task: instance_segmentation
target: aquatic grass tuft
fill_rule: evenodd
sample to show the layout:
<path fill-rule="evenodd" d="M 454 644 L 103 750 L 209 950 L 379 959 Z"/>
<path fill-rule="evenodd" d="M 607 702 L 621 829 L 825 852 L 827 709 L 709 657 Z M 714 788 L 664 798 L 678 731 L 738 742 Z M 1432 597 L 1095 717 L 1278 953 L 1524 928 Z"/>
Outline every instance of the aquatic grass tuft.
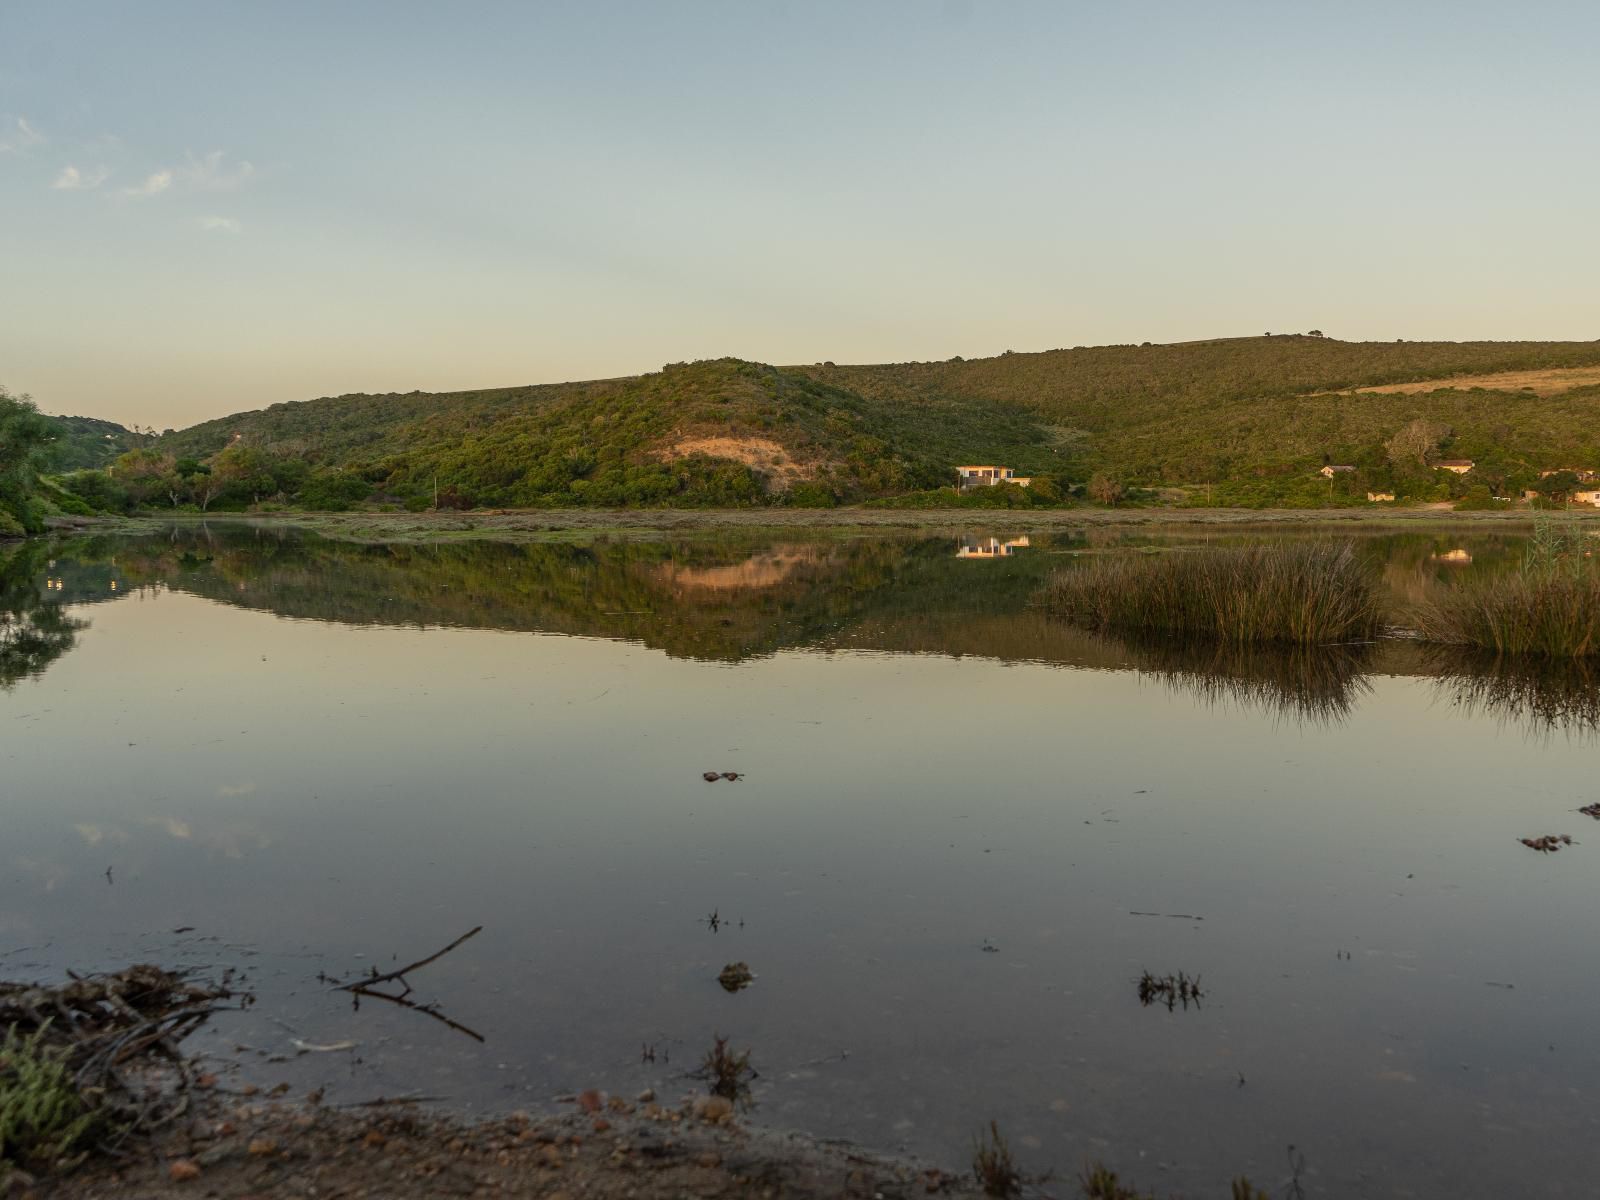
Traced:
<path fill-rule="evenodd" d="M 973 1170 L 986 1196 L 1008 1198 L 1020 1196 L 1024 1178 L 1016 1166 L 1008 1143 L 999 1129 L 996 1121 L 991 1120 L 987 1131 L 981 1131 L 974 1143 Z"/>
<path fill-rule="evenodd" d="M 1600 561 L 1586 555 L 1545 561 L 1531 557 L 1517 574 L 1459 584 L 1444 591 L 1414 609 L 1412 621 L 1423 639 L 1447 645 L 1474 648 L 1500 655 L 1544 657 L 1550 659 L 1592 659 L 1600 656 Z"/>
<path fill-rule="evenodd" d="M 738 1054 L 728 1048 L 729 1039 L 714 1034 L 714 1046 L 704 1054 L 698 1075 L 707 1081 L 711 1093 L 734 1102 L 747 1100 L 749 1095 L 749 1082 L 757 1076 L 750 1062 L 750 1050 Z"/>
<path fill-rule="evenodd" d="M 1047 609 L 1075 623 L 1097 630 L 1174 634 L 1233 643 L 1275 642 L 1304 645 L 1370 640 L 1380 629 L 1380 606 L 1375 575 L 1348 544 L 1317 541 L 1211 548 L 1132 556 L 1101 557 L 1055 575 L 1042 598 Z"/>
<path fill-rule="evenodd" d="M 9 1027 L 0 1052 L 0 1182 L 6 1178 L 12 1166 L 55 1172 L 69 1170 L 85 1157 L 100 1124 L 100 1115 L 88 1105 L 76 1085 L 67 1061 L 69 1054 L 67 1047 L 47 1045 L 48 1021 L 28 1036 L 19 1035 L 16 1024 Z"/>
<path fill-rule="evenodd" d="M 1086 1167 L 1079 1181 L 1081 1193 L 1088 1200 L 1154 1200 L 1150 1193 L 1141 1193 L 1121 1183 L 1117 1174 L 1096 1161 Z"/>

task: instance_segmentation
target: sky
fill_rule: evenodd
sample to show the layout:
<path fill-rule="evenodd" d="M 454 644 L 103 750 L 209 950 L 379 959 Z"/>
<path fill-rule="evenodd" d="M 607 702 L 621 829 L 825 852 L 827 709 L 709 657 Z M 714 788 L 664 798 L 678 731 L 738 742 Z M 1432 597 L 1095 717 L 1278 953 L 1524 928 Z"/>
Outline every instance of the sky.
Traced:
<path fill-rule="evenodd" d="M 52 411 L 165 428 L 283 401 L 350 392 L 448 390 L 623 375 L 722 354 L 775 363 L 908 361 L 1097 344 L 1319 330 L 1350 339 L 1600 338 L 1600 6 L 1589 3 L 986 3 L 970 0 L 480 3 L 0 0 L 0 384 Z"/>

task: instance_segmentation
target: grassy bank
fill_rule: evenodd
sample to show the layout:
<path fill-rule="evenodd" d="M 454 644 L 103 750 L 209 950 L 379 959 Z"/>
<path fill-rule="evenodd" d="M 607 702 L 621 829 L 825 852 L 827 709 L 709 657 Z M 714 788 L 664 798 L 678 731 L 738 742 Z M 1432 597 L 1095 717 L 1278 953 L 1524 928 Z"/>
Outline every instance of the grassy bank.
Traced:
<path fill-rule="evenodd" d="M 1045 605 L 1053 612 L 1088 628 L 1120 632 L 1173 634 L 1235 643 L 1272 642 L 1307 645 L 1370 639 L 1378 631 L 1380 615 L 1376 581 L 1348 544 L 1312 543 L 1213 548 L 1154 556 L 1099 558 L 1057 575 L 1046 590 Z"/>

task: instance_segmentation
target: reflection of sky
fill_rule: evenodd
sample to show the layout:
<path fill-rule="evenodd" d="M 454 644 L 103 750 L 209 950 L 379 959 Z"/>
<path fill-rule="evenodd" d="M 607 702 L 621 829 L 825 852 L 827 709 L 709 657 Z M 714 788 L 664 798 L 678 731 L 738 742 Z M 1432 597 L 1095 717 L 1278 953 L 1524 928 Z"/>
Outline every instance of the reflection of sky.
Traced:
<path fill-rule="evenodd" d="M 1238 1169 L 1273 1178 L 1287 1142 L 1304 1146 L 1332 1186 L 1378 1172 L 1426 1194 L 1513 1195 L 1528 1152 L 1553 1186 L 1593 1177 L 1600 1160 L 1583 1095 L 1600 1079 L 1587 939 L 1598 889 L 1587 844 L 1546 859 L 1515 844 L 1525 834 L 1585 831 L 1572 809 L 1592 798 L 1593 753 L 1580 743 L 1532 740 L 1435 702 L 1428 680 L 1380 677 L 1342 725 L 1301 728 L 1230 706 L 1207 707 L 1138 675 L 932 656 L 791 652 L 734 667 L 675 659 L 625 643 L 542 635 L 340 627 L 271 617 L 168 592 L 139 604 L 98 605 L 77 649 L 0 701 L 7 823 L 0 931 L 57 967 L 125 957 L 149 932 L 193 925 L 277 962 L 257 979 L 267 1015 L 286 1011 L 313 1041 L 387 1031 L 411 1046 L 401 1079 L 469 1102 L 506 1103 L 594 1084 L 631 1087 L 641 1041 L 662 1041 L 687 1060 L 715 1028 L 757 1048 L 763 1118 L 949 1156 L 989 1114 L 1064 1169 L 1093 1154 L 1174 1162 L 1159 1186 L 1197 1188 Z M 425 987 L 491 1040 L 482 1050 L 440 1040 L 435 1031 L 324 1003 L 309 985 L 316 970 L 433 949 L 481 921 L 486 934 L 428 971 Z M 1199 1015 L 1139 1010 L 1130 981 L 1144 968 L 1201 972 L 1213 998 Z M 748 959 L 759 984 L 730 999 L 713 980 L 727 958 Z M 747 924 L 714 937 L 694 921 L 714 908 Z M 739 783 L 702 783 L 711 768 L 748 772 Z M 844 1063 L 801 1068 L 846 1048 Z"/>

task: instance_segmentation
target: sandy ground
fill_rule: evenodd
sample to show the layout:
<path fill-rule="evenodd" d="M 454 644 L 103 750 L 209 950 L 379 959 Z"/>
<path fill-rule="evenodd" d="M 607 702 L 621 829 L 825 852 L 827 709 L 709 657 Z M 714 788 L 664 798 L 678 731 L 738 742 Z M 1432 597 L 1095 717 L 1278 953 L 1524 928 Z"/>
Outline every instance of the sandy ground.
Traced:
<path fill-rule="evenodd" d="M 910 1161 L 876 1158 L 843 1144 L 747 1128 L 730 1113 L 728 1102 L 706 1096 L 668 1108 L 642 1099 L 625 1101 L 587 1092 L 570 1115 L 536 1118 L 520 1115 L 470 1124 L 393 1105 L 356 1110 L 213 1096 L 187 1125 L 139 1148 L 127 1163 L 98 1159 L 62 1181 L 12 1184 L 11 1195 L 94 1200 L 306 1198 L 543 1197 L 549 1200 L 677 1200 L 681 1197 L 763 1197 L 790 1200 L 981 1195 L 974 1180 Z"/>
<path fill-rule="evenodd" d="M 1529 528 L 1536 514 L 1529 509 L 1483 512 L 1455 512 L 1446 507 L 1289 510 L 1141 508 L 1084 508 L 1025 510 L 907 510 L 864 508 L 815 509 L 489 510 L 466 512 L 381 513 L 181 514 L 140 518 L 75 518 L 57 523 L 59 528 L 99 532 L 149 533 L 178 524 L 197 526 L 247 523 L 265 528 L 299 528 L 343 540 L 381 542 L 469 540 L 542 541 L 580 540 L 598 535 L 644 540 L 662 536 L 739 530 L 848 536 L 875 532 L 938 533 L 1007 531 L 1016 534 L 1090 528 L 1228 528 L 1242 530 L 1293 527 L 1335 529 L 1433 526 Z M 1600 523 L 1599 508 L 1552 515 L 1560 518 Z"/>
<path fill-rule="evenodd" d="M 1578 387 L 1600 384 L 1600 366 L 1579 367 L 1490 373 L 1458 376 L 1442 379 L 1365 387 L 1351 390 L 1358 393 L 1385 394 L 1419 394 L 1448 388 L 1459 389 L 1479 388 L 1508 391 L 1530 391 L 1541 396 L 1554 395 Z"/>

